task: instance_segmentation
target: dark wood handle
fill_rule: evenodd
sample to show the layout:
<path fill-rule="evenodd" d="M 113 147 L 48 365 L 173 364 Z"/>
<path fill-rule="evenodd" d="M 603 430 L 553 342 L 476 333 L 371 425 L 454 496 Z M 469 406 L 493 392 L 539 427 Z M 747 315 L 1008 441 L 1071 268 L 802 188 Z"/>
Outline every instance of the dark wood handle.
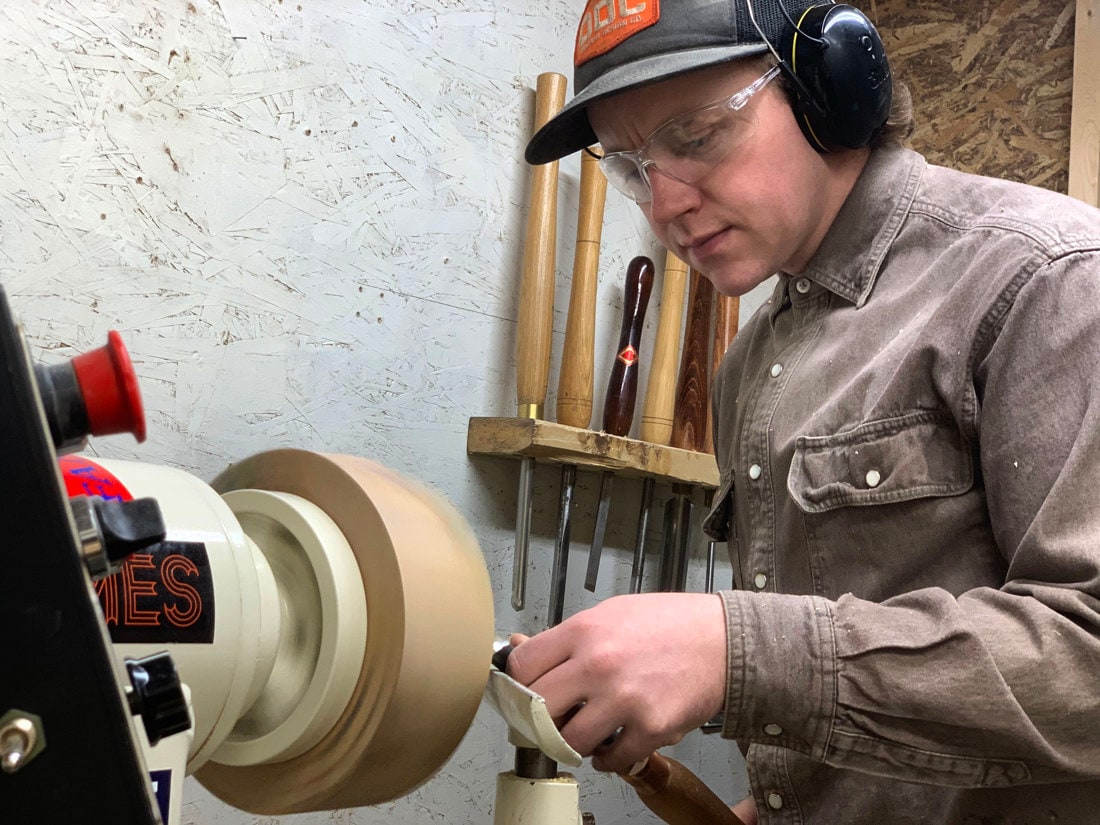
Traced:
<path fill-rule="evenodd" d="M 709 363 L 710 325 L 714 291 L 711 282 L 693 270 L 689 274 L 689 292 L 687 316 L 677 389 L 671 446 L 700 452 L 704 447 L 709 403 Z"/>
<path fill-rule="evenodd" d="M 645 314 L 653 284 L 655 268 L 652 260 L 644 256 L 638 256 L 631 261 L 627 270 L 624 300 L 624 311 L 619 343 L 608 384 L 604 407 L 603 430 L 610 434 L 624 436 L 628 434 L 631 427 L 637 392 L 639 361 L 639 347 Z"/>
<path fill-rule="evenodd" d="M 623 773 L 622 778 L 635 789 L 639 797 L 648 808 L 669 825 L 744 825 L 743 821 L 698 777 L 679 762 L 656 752 L 647 759 L 643 768 L 635 774 Z"/>
<path fill-rule="evenodd" d="M 733 296 L 717 295 L 716 299 L 713 343 L 712 347 L 710 376 L 712 384 L 725 354 L 737 332 L 739 320 L 739 297 Z M 713 428 L 711 418 L 712 404 L 707 404 L 708 419 L 705 431 L 704 451 L 713 454 Z"/>

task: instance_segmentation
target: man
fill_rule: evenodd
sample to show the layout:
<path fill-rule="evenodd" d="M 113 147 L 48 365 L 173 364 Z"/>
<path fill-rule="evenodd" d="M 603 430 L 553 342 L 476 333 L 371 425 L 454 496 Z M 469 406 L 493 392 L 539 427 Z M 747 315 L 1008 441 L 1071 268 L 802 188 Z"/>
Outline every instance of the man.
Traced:
<path fill-rule="evenodd" d="M 720 369 L 714 392 L 715 446 L 722 481 L 705 528 L 728 543 L 739 590 L 717 594 L 649 594 L 612 598 L 516 646 L 508 671 L 546 697 L 566 739 L 600 769 L 620 771 L 721 712 L 725 734 L 744 748 L 754 797 L 735 808 L 745 819 L 771 823 L 1080 823 L 1100 821 L 1100 255 L 1100 215 L 1092 208 L 1050 192 L 934 167 L 890 137 L 891 80 L 874 26 L 850 7 L 814 8 L 803 0 L 641 0 L 631 3 L 592 0 L 582 19 L 577 45 L 576 96 L 528 145 L 528 161 L 546 162 L 600 141 L 609 181 L 637 201 L 659 239 L 727 294 L 739 296 L 778 272 L 774 294 L 738 334 Z"/>

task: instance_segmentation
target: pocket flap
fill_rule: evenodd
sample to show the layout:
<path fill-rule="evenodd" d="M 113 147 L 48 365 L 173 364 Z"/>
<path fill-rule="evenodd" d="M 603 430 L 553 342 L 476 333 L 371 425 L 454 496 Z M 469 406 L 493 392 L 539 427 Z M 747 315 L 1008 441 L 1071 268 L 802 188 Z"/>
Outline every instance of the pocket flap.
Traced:
<path fill-rule="evenodd" d="M 821 512 L 844 506 L 872 505 L 935 496 L 955 495 L 967 491 L 973 484 L 973 458 L 967 442 L 946 413 L 933 411 L 919 411 L 897 417 L 869 422 L 849 431 L 829 436 L 798 438 L 788 478 L 788 491 L 804 512 Z"/>

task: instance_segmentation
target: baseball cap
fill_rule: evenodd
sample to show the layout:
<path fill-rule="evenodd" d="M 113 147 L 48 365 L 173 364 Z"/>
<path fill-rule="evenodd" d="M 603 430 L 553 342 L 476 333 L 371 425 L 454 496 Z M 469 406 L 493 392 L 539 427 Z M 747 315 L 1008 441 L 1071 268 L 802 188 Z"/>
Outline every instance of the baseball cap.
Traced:
<path fill-rule="evenodd" d="M 574 57 L 574 98 L 530 139 L 524 156 L 529 164 L 541 164 L 553 161 L 598 142 L 588 120 L 587 106 L 596 100 L 708 66 L 763 53 L 769 48 L 752 21 L 746 0 L 587 0 L 578 29 Z M 795 18 L 807 7 L 822 4 L 822 0 L 750 0 L 756 23 L 772 45 L 778 47 L 786 22 L 785 12 Z"/>

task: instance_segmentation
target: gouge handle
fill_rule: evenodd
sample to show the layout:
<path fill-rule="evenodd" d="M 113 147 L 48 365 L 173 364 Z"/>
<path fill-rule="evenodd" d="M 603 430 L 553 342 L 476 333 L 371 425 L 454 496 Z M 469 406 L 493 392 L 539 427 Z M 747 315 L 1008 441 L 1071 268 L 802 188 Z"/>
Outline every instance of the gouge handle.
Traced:
<path fill-rule="evenodd" d="M 593 373 L 597 277 L 607 183 L 595 156 L 583 151 L 581 158 L 579 209 L 569 308 L 562 354 L 557 397 L 557 419 L 559 423 L 587 429 L 591 424 L 593 400 Z"/>
<path fill-rule="evenodd" d="M 668 444 L 671 438 L 675 405 L 676 380 L 687 279 L 687 265 L 670 251 L 666 257 L 657 330 L 640 426 L 641 440 L 656 444 Z"/>
<path fill-rule="evenodd" d="M 629 433 L 632 422 L 636 397 L 641 333 L 654 278 L 654 264 L 647 256 L 637 256 L 628 265 L 624 296 L 624 311 L 616 357 L 613 363 L 606 392 L 603 417 L 603 430 L 609 434 L 624 436 Z"/>
<path fill-rule="evenodd" d="M 669 825 L 744 825 L 743 821 L 698 777 L 679 762 L 655 751 L 645 762 L 643 767 L 634 773 L 624 773 L 619 775 L 637 791 L 639 797 L 648 808 Z"/>
<path fill-rule="evenodd" d="M 517 342 L 517 403 L 520 417 L 541 417 L 546 395 L 549 370 L 554 297 L 558 165 L 557 161 L 532 168 L 529 214 L 527 219 L 518 315 Z M 564 103 L 566 79 L 562 74 L 550 72 L 537 76 L 534 128 L 535 132 L 561 109 Z"/>
<path fill-rule="evenodd" d="M 700 451 L 704 445 L 709 397 L 708 353 L 710 340 L 710 328 L 713 288 L 709 281 L 694 270 L 690 275 L 688 314 L 684 336 L 684 343 L 677 386 L 671 445 L 682 449 Z"/>
<path fill-rule="evenodd" d="M 710 376 L 712 385 L 723 358 L 738 329 L 739 315 L 739 297 L 733 296 L 717 295 L 715 309 L 714 340 L 713 338 Z M 713 406 L 708 400 L 706 407 L 708 416 L 705 431 L 704 451 L 713 454 L 714 450 L 713 439 L 713 428 L 711 418 Z"/>

